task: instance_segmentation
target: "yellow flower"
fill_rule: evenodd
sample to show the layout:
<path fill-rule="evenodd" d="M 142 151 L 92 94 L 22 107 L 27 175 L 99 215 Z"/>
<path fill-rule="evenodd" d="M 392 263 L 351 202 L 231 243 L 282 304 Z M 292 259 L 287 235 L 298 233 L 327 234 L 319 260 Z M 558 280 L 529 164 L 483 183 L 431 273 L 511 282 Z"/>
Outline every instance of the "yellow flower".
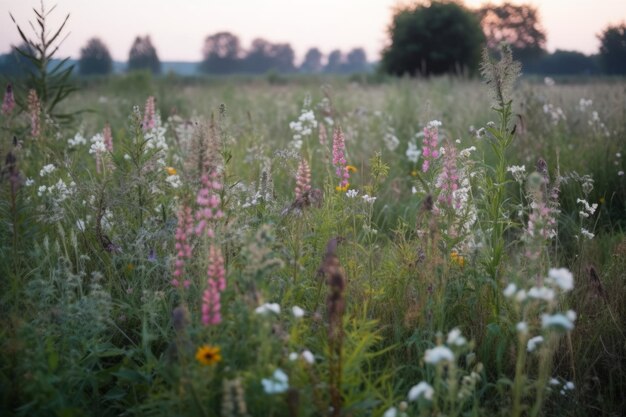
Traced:
<path fill-rule="evenodd" d="M 356 172 L 354 173 L 358 172 L 358 170 L 355 166 L 349 165 L 347 165 L 346 168 L 347 171 L 350 172 Z"/>
<path fill-rule="evenodd" d="M 462 267 L 465 265 L 465 258 L 457 252 L 456 251 L 452 251 L 450 255 L 452 261 Z"/>
<path fill-rule="evenodd" d="M 417 176 L 417 172 L 416 170 L 412 170 L 410 174 L 411 176 L 415 177 Z"/>
<path fill-rule="evenodd" d="M 221 361 L 222 359 L 220 352 L 220 348 L 216 346 L 204 345 L 198 348 L 195 356 L 198 361 L 199 362 L 204 365 L 213 365 Z"/>
<path fill-rule="evenodd" d="M 605 199 L 604 197 L 600 197 L 599 202 L 600 204 L 604 204 L 605 203 Z"/>
<path fill-rule="evenodd" d="M 169 176 L 175 175 L 177 174 L 177 170 L 174 168 L 169 166 L 165 168 L 166 171 Z"/>
<path fill-rule="evenodd" d="M 344 186 L 340 186 L 340 185 L 335 187 L 336 191 L 342 192 L 346 192 L 349 188 L 349 183 Z"/>

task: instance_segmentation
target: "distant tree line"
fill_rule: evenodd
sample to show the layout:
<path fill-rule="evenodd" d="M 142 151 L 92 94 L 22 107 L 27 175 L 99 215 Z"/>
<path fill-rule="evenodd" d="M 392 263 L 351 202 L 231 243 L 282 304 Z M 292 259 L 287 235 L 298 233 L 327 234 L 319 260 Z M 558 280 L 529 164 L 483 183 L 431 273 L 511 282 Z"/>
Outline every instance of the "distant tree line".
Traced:
<path fill-rule="evenodd" d="M 389 31 L 389 44 L 383 51 L 380 69 L 384 72 L 396 75 L 434 75 L 446 73 L 457 73 L 472 74 L 477 72 L 479 54 L 484 46 L 495 52 L 503 42 L 510 45 L 515 59 L 521 61 L 524 73 L 559 74 L 626 74 L 626 24 L 608 27 L 598 36 L 602 45 L 597 55 L 587 56 L 579 52 L 558 50 L 552 54 L 546 51 L 546 33 L 541 24 L 538 11 L 535 7 L 527 4 L 486 4 L 476 10 L 471 10 L 454 1 L 422 1 L 411 5 L 399 6 L 394 12 Z"/>
<path fill-rule="evenodd" d="M 454 1 L 442 0 L 438 1 L 424 1 L 395 9 L 389 31 L 389 45 L 383 50 L 379 70 L 396 75 L 434 75 L 446 73 L 473 74 L 477 70 L 480 52 L 484 46 L 495 51 L 503 41 L 511 46 L 514 57 L 522 62 L 524 72 L 554 75 L 597 74 L 626 74 L 626 24 L 608 26 L 598 37 L 601 43 L 598 54 L 590 56 L 574 51 L 557 50 L 554 54 L 546 52 L 546 33 L 541 24 L 538 11 L 534 6 L 523 4 L 487 4 L 473 11 Z M 355 48 L 345 53 L 336 49 L 326 56 L 317 48 L 309 48 L 299 66 L 295 62 L 295 52 L 289 43 L 274 43 L 261 38 L 254 39 L 249 48 L 244 48 L 237 36 L 229 32 L 219 32 L 205 37 L 198 71 L 209 74 L 222 74 L 241 73 L 260 74 L 272 71 L 280 73 L 359 73 L 368 71 L 372 67 L 363 48 Z M 81 50 L 78 67 L 80 75 L 104 75 L 113 72 L 113 61 L 106 44 L 97 38 L 91 38 Z M 161 73 L 161 62 L 149 36 L 137 36 L 129 52 L 127 70 L 148 70 L 155 74 Z M 19 49 L 26 51 L 28 46 L 22 45 L 0 56 L 0 74 L 15 76 L 25 73 L 26 66 L 33 65 L 19 53 Z"/>
<path fill-rule="evenodd" d="M 262 38 L 258 38 L 252 41 L 250 48 L 244 50 L 238 37 L 231 32 L 219 32 L 206 37 L 203 47 L 203 59 L 199 67 L 201 72 L 213 74 L 248 73 L 258 74 L 273 71 L 284 73 L 302 72 L 307 73 L 352 73 L 368 71 L 368 64 L 365 51 L 361 48 L 355 48 L 344 55 L 340 50 L 334 50 L 329 54 L 326 64 L 323 63 L 324 54 L 317 48 L 310 48 L 305 55 L 303 62 L 298 68 L 295 63 L 295 53 L 289 43 L 273 43 Z"/>

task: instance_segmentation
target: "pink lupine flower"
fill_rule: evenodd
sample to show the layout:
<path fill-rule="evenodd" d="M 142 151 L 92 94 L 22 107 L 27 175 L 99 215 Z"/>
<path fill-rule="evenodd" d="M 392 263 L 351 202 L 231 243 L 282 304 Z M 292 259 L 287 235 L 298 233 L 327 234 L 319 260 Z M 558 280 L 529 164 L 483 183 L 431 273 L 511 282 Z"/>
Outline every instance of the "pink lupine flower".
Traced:
<path fill-rule="evenodd" d="M 347 162 L 345 158 L 345 139 L 341 128 L 337 127 L 334 131 L 333 138 L 333 164 L 336 170 L 336 175 L 339 177 L 340 183 L 337 189 L 341 191 L 346 191 L 349 185 L 348 181 L 350 176 L 347 167 Z"/>
<path fill-rule="evenodd" d="M 424 161 L 422 167 L 422 172 L 428 172 L 431 162 L 439 157 L 438 144 L 438 127 L 441 126 L 441 122 L 434 120 L 435 121 L 430 121 L 424 129 L 423 150 L 422 154 Z"/>
<path fill-rule="evenodd" d="M 220 249 L 212 245 L 209 247 L 209 263 L 207 271 L 207 287 L 203 293 L 202 314 L 202 321 L 204 325 L 215 325 L 221 323 L 221 294 L 225 289 L 226 285 L 225 276 L 224 260 Z"/>
<path fill-rule="evenodd" d="M 175 244 L 176 253 L 175 268 L 173 274 L 172 285 L 176 287 L 180 285 L 180 280 L 184 274 L 185 261 L 191 259 L 192 255 L 192 250 L 191 245 L 189 242 L 190 236 L 193 232 L 193 220 L 192 211 L 190 207 L 183 205 L 178 212 L 178 225 L 175 234 L 176 243 Z M 190 284 L 190 280 L 186 279 L 183 282 L 183 287 L 188 288 Z"/>
<path fill-rule="evenodd" d="M 303 157 L 299 164 L 296 176 L 296 180 L 295 195 L 296 199 L 301 197 L 305 193 L 311 189 L 311 172 L 310 167 L 307 161 Z"/>
<path fill-rule="evenodd" d="M 202 186 L 198 192 L 196 200 L 198 207 L 196 214 L 196 219 L 198 222 L 195 228 L 195 232 L 199 237 L 205 230 L 207 236 L 211 238 L 214 236 L 214 231 L 211 225 L 212 220 L 216 220 L 221 218 L 225 215 L 220 208 L 221 202 L 219 192 L 222 188 L 222 184 L 219 180 L 219 175 L 216 170 L 213 170 L 210 175 L 206 173 L 202 175 L 201 180 Z"/>
<path fill-rule="evenodd" d="M 155 115 L 155 98 L 150 95 L 146 101 L 144 112 L 144 117 L 142 125 L 144 132 L 148 131 L 154 128 L 156 124 Z"/>
<path fill-rule="evenodd" d="M 36 92 L 33 88 L 29 92 L 27 102 L 28 100 L 28 107 L 31 125 L 31 135 L 34 137 L 39 137 L 41 133 L 40 116 L 41 110 L 41 106 Z"/>
<path fill-rule="evenodd" d="M 12 112 L 15 106 L 15 100 L 13 91 L 12 86 L 11 84 L 7 84 L 2 106 L 2 114 L 6 116 L 10 115 Z"/>
<path fill-rule="evenodd" d="M 113 141 L 111 129 L 109 123 L 106 123 L 103 132 L 104 143 L 106 148 L 108 152 L 113 152 Z"/>
<path fill-rule="evenodd" d="M 459 209 L 461 205 L 459 200 L 455 198 L 455 193 L 459 187 L 459 177 L 456 164 L 457 154 L 455 146 L 446 146 L 445 151 L 443 165 L 442 169 L 437 179 L 436 185 L 439 187 L 440 191 L 438 198 L 438 202 L 451 208 Z"/>

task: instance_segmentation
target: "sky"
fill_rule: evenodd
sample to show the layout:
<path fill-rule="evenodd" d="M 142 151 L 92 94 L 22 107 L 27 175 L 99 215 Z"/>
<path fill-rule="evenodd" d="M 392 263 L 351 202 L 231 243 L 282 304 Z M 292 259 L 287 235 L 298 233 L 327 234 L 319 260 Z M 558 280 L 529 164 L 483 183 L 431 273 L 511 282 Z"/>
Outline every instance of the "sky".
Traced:
<path fill-rule="evenodd" d="M 377 60 L 387 41 L 387 31 L 397 0 L 58 0 L 45 2 L 49 6 L 58 5 L 50 16 L 51 22 L 59 23 L 70 12 L 68 27 L 70 33 L 59 49 L 60 56 L 79 57 L 80 51 L 90 37 L 99 37 L 105 42 L 115 60 L 126 61 L 134 37 L 149 34 L 162 61 L 200 61 L 203 41 L 206 36 L 221 31 L 230 31 L 239 37 L 244 48 L 248 47 L 254 38 L 261 37 L 273 42 L 290 42 L 295 51 L 297 60 L 301 60 L 309 47 L 317 47 L 325 54 L 336 48 L 346 52 L 355 47 L 364 47 L 369 60 Z M 547 32 L 547 49 L 551 52 L 557 49 L 575 50 L 588 54 L 596 53 L 600 44 L 596 36 L 608 25 L 626 21 L 626 0 L 532 0 L 526 2 L 538 7 L 543 25 Z M 33 20 L 32 7 L 39 8 L 40 0 L 0 0 L 0 54 L 9 51 L 11 45 L 20 44 L 20 38 L 9 15 L 10 11 L 24 30 L 31 31 L 27 21 Z M 485 2 L 481 0 L 465 0 L 467 6 L 476 7 Z"/>

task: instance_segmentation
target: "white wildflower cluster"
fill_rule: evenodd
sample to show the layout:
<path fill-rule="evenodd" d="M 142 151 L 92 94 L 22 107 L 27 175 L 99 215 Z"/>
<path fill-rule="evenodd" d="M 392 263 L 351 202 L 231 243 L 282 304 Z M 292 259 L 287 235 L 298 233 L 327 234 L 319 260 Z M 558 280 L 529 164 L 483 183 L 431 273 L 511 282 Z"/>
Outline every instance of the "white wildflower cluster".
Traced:
<path fill-rule="evenodd" d="M 144 138 L 146 141 L 146 150 L 158 150 L 156 155 L 157 159 L 157 164 L 162 167 L 166 166 L 165 158 L 169 147 L 166 140 L 165 134 L 167 130 L 167 125 L 162 125 L 161 119 L 158 111 L 155 115 L 155 126 L 144 133 Z"/>
<path fill-rule="evenodd" d="M 292 313 L 294 317 L 294 318 L 298 319 L 302 318 L 306 314 L 305 310 L 298 306 L 293 306 L 292 309 Z"/>
<path fill-rule="evenodd" d="M 400 142 L 395 133 L 395 129 L 391 127 L 387 127 L 387 129 L 383 137 L 383 140 L 387 148 L 392 152 L 399 146 Z"/>
<path fill-rule="evenodd" d="M 590 108 L 593 103 L 594 102 L 590 99 L 581 98 L 579 101 L 579 105 L 578 107 L 581 112 L 586 112 L 587 109 Z"/>
<path fill-rule="evenodd" d="M 408 147 L 406 151 L 406 155 L 409 161 L 412 163 L 416 164 L 422 152 L 418 147 L 415 142 L 408 142 Z"/>
<path fill-rule="evenodd" d="M 310 350 L 305 350 L 300 353 L 294 352 L 290 353 L 289 358 L 290 361 L 295 361 L 299 359 L 301 359 L 305 362 L 311 365 L 315 364 L 315 358 L 313 354 Z"/>
<path fill-rule="evenodd" d="M 179 175 L 175 174 L 173 175 L 168 175 L 165 180 L 168 184 L 170 186 L 173 188 L 178 188 L 182 186 L 182 182 Z"/>
<path fill-rule="evenodd" d="M 255 311 L 256 314 L 265 315 L 269 315 L 270 313 L 279 314 L 280 314 L 281 308 L 279 304 L 275 303 L 264 303 L 264 304 L 256 308 Z"/>
<path fill-rule="evenodd" d="M 506 168 L 507 172 L 511 172 L 512 175 L 516 182 L 522 184 L 525 178 L 526 170 L 525 166 L 523 165 L 519 166 L 513 165 Z"/>
<path fill-rule="evenodd" d="M 291 146 L 296 150 L 300 150 L 302 146 L 304 137 L 312 136 L 313 130 L 317 128 L 317 123 L 314 112 L 305 105 L 301 112 L 301 113 L 297 120 L 290 122 L 289 126 L 292 133 L 292 139 Z"/>
<path fill-rule="evenodd" d="M 565 121 L 566 117 L 563 111 L 560 107 L 555 107 L 554 105 L 547 103 L 548 104 L 544 104 L 543 109 L 544 113 L 549 115 L 551 119 L 552 124 L 554 125 L 558 125 L 560 121 Z"/>
<path fill-rule="evenodd" d="M 44 177 L 50 174 L 56 170 L 56 168 L 54 164 L 48 164 L 41 168 L 40 173 L 39 172 L 40 177 Z"/>
<path fill-rule="evenodd" d="M 362 198 L 365 203 L 372 204 L 376 201 L 377 197 L 370 196 L 366 194 L 362 196 Z"/>
<path fill-rule="evenodd" d="M 104 139 L 103 134 L 99 133 L 95 135 L 90 139 L 91 145 L 89 150 L 89 154 L 93 154 L 97 156 L 107 151 L 104 141 Z"/>
<path fill-rule="evenodd" d="M 261 381 L 265 393 L 270 394 L 280 394 L 286 392 L 289 388 L 289 381 L 288 377 L 282 369 L 279 368 L 278 367 L 270 378 L 263 378 Z"/>
<path fill-rule="evenodd" d="M 594 214 L 598 206 L 598 204 L 597 203 L 589 204 L 586 200 L 582 199 L 578 198 L 580 199 L 577 199 L 577 203 L 583 204 L 583 208 L 579 213 L 581 217 L 586 218 Z"/>
<path fill-rule="evenodd" d="M 543 279 L 544 284 L 540 286 L 536 285 L 532 287 L 527 291 L 524 289 L 520 289 L 512 282 L 504 289 L 503 294 L 506 298 L 512 299 L 521 304 L 527 300 L 531 300 L 547 303 L 539 305 L 546 307 L 541 315 L 541 330 L 556 330 L 571 331 L 574 327 L 574 323 L 576 319 L 576 314 L 572 309 L 564 313 L 550 311 L 557 305 L 556 300 L 558 293 L 565 293 L 574 289 L 574 280 L 573 275 L 567 268 L 550 268 L 547 277 Z M 528 352 L 534 352 L 545 340 L 543 334 L 528 338 L 526 342 L 526 348 Z M 526 335 L 529 333 L 529 324 L 525 321 L 521 321 L 516 324 L 516 329 L 519 334 Z M 530 304 L 536 306 L 538 304 Z"/>
<path fill-rule="evenodd" d="M 352 199 L 356 197 L 358 195 L 359 191 L 354 189 L 351 189 L 347 191 L 346 194 L 347 197 Z"/>
<path fill-rule="evenodd" d="M 442 122 L 437 120 L 432 120 L 427 123 L 427 128 L 431 129 L 432 128 L 437 128 L 441 126 L 442 126 Z"/>
<path fill-rule="evenodd" d="M 592 111 L 591 115 L 591 119 L 588 121 L 588 125 L 597 133 L 603 134 L 604 136 L 609 137 L 610 133 L 606 126 L 601 120 L 598 112 L 596 111 Z"/>
<path fill-rule="evenodd" d="M 87 141 L 85 137 L 83 137 L 81 133 L 79 132 L 78 131 L 74 137 L 67 140 L 69 147 L 76 147 L 80 145 L 86 145 Z"/>
<path fill-rule="evenodd" d="M 469 158 L 472 152 L 476 151 L 478 149 L 474 146 L 473 146 L 463 149 L 459 152 L 459 156 L 463 158 Z"/>
<path fill-rule="evenodd" d="M 547 86 L 552 87 L 550 86 L 555 86 L 556 84 L 555 80 L 553 78 L 549 77 L 546 76 L 544 79 L 544 84 Z"/>

